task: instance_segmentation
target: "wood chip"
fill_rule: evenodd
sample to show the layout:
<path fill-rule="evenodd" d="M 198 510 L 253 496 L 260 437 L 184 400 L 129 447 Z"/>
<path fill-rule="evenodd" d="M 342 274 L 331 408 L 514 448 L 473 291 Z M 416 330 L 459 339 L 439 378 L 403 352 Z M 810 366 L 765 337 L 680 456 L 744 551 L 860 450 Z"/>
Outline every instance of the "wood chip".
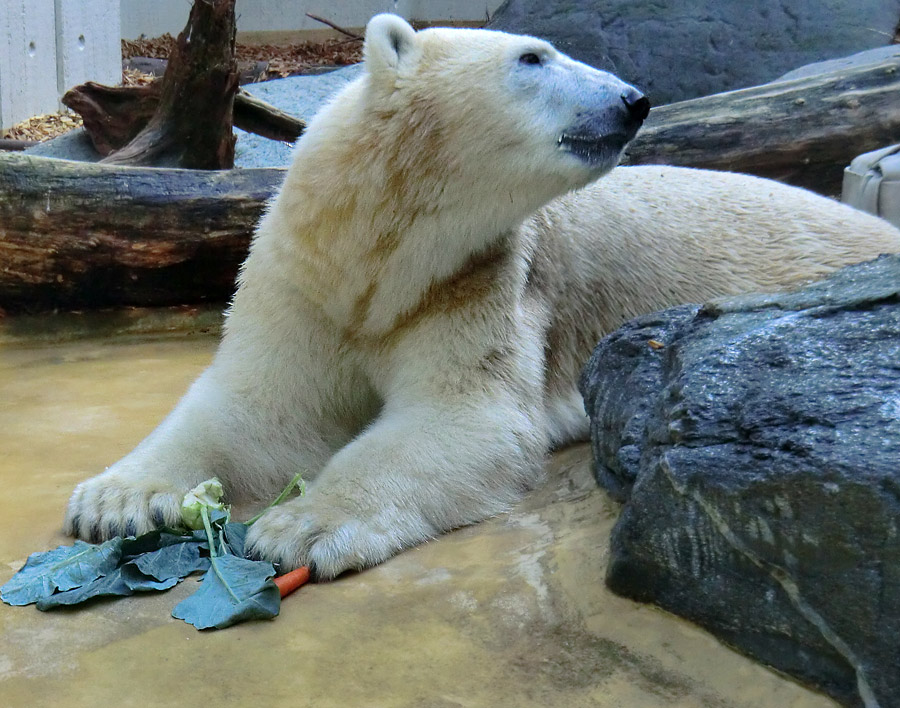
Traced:
<path fill-rule="evenodd" d="M 268 62 L 267 79 L 303 74 L 311 69 L 324 66 L 340 66 L 358 63 L 362 60 L 362 41 L 344 38 L 334 38 L 318 42 L 311 42 L 282 45 L 253 45 L 237 43 L 236 48 L 236 57 L 239 62 L 264 61 Z M 176 40 L 169 33 L 157 38 L 143 38 L 136 40 L 122 40 L 122 48 L 123 58 L 140 57 L 149 57 L 167 59 Z"/>
<path fill-rule="evenodd" d="M 82 125 L 81 117 L 76 114 L 56 113 L 31 117 L 12 126 L 1 134 L 0 138 L 8 139 L 38 141 L 45 141 L 63 134 Z"/>

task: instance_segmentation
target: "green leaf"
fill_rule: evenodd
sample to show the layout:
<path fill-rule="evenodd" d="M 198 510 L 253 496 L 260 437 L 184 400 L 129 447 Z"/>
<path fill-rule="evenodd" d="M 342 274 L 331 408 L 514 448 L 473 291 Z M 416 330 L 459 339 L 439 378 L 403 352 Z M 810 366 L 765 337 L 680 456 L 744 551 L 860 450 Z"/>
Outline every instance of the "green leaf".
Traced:
<path fill-rule="evenodd" d="M 210 521 L 213 526 L 223 526 L 230 521 L 230 511 L 227 509 L 221 509 L 213 507 L 209 507 L 207 510 L 209 514 Z"/>
<path fill-rule="evenodd" d="M 200 552 L 201 548 L 206 549 L 207 542 L 200 543 L 189 536 L 189 541 L 166 546 L 157 550 L 137 556 L 132 561 L 142 573 L 159 581 L 164 581 L 172 578 L 181 579 L 194 572 L 208 570 L 210 565 L 209 557 L 201 557 Z"/>
<path fill-rule="evenodd" d="M 186 531 L 164 527 L 146 533 L 136 537 L 128 537 L 123 540 L 122 551 L 122 557 L 129 560 L 134 557 L 151 552 L 176 544 L 195 542 L 200 543 L 202 548 L 207 548 L 206 536 L 204 531 Z"/>
<path fill-rule="evenodd" d="M 270 579 L 276 574 L 271 563 L 260 561 L 253 561 L 231 555 L 224 555 L 212 559 L 212 568 L 205 574 L 199 590 L 178 604 L 173 610 L 172 615 L 189 623 L 200 629 L 216 628 L 221 629 L 249 619 L 269 619 L 278 615 L 280 608 L 280 594 L 278 588 Z"/>
<path fill-rule="evenodd" d="M 115 569 L 121 559 L 123 539 L 118 537 L 99 545 L 77 541 L 71 546 L 61 546 L 51 551 L 32 554 L 22 569 L 0 588 L 0 599 L 11 605 L 26 605 L 51 596 L 58 590 L 65 591 L 82 586 L 110 573 Z"/>
<path fill-rule="evenodd" d="M 118 569 L 126 585 L 134 592 L 162 591 L 171 588 L 183 579 L 183 577 L 174 576 L 160 580 L 141 571 L 137 563 L 129 562 Z"/>
<path fill-rule="evenodd" d="M 67 606 L 81 603 L 91 599 L 107 596 L 126 596 L 138 592 L 167 590 L 179 582 L 180 578 L 172 577 L 161 582 L 141 572 L 135 564 L 129 563 L 117 568 L 111 573 L 83 586 L 64 592 L 59 592 L 37 601 L 37 609 L 44 611 L 63 606 Z"/>
<path fill-rule="evenodd" d="M 224 529 L 227 551 L 233 555 L 242 558 L 246 556 L 245 549 L 245 540 L 249 528 L 246 524 L 235 522 L 225 524 Z"/>

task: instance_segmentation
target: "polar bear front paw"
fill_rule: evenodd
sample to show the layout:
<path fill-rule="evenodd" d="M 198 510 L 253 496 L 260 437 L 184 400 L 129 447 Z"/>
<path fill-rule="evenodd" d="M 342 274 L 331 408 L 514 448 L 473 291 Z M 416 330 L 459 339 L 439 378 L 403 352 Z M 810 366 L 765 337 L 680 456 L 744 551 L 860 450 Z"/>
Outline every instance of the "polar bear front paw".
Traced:
<path fill-rule="evenodd" d="M 139 477 L 110 470 L 78 485 L 69 501 L 64 522 L 64 530 L 67 534 L 95 543 L 117 536 L 131 536 L 141 534 L 162 526 L 179 526 L 181 522 L 181 503 L 185 492 L 168 483 L 145 477 Z"/>
<path fill-rule="evenodd" d="M 417 528 L 392 510 L 385 509 L 370 517 L 346 510 L 324 499 L 312 495 L 285 503 L 270 510 L 251 526 L 247 539 L 247 549 L 252 556 L 271 561 L 283 572 L 308 564 L 316 579 L 330 580 L 345 571 L 362 569 L 382 562 L 406 547 L 416 544 L 434 535 Z"/>

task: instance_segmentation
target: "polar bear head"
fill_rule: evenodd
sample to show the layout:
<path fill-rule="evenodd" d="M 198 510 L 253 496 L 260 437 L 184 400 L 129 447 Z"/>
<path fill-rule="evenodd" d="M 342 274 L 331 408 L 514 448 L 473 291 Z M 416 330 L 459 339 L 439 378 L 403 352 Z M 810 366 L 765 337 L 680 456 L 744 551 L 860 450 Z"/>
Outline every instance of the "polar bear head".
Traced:
<path fill-rule="evenodd" d="M 531 162 L 543 172 L 554 158 L 590 178 L 614 167 L 625 144 L 632 139 L 649 111 L 649 101 L 635 89 L 611 75 L 576 61 L 555 50 L 551 44 L 536 38 L 494 31 L 435 28 L 416 33 L 408 23 L 396 16 L 384 13 L 371 19 L 366 31 L 365 62 L 374 92 L 382 94 L 388 104 L 405 104 L 409 108 L 427 108 L 441 119 L 441 129 L 461 135 L 457 148 L 480 156 L 479 163 L 490 156 L 526 168 Z"/>
<path fill-rule="evenodd" d="M 650 103 L 638 90 L 611 75 L 571 59 L 541 39 L 486 30 L 434 28 L 417 32 L 398 16 L 385 14 L 372 17 L 366 29 L 363 76 L 343 90 L 311 123 L 297 150 L 307 175 L 320 175 L 317 193 L 358 195 L 357 206 L 366 200 L 360 192 L 377 186 L 379 202 L 398 213 L 420 213 L 454 205 L 481 213 L 489 209 L 501 222 L 521 219 L 560 194 L 582 186 L 612 169 L 647 115 Z M 326 181 L 338 173 L 345 181 L 340 186 Z"/>

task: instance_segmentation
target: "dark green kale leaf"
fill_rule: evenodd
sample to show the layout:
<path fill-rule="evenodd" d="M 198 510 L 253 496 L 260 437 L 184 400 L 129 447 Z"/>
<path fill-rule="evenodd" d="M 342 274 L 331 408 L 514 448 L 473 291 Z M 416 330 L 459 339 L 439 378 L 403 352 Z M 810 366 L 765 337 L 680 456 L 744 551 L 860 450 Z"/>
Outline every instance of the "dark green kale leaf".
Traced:
<path fill-rule="evenodd" d="M 216 628 L 221 629 L 242 621 L 253 619 L 270 619 L 278 615 L 280 608 L 280 592 L 271 579 L 276 573 L 271 563 L 251 560 L 231 555 L 220 555 L 211 559 L 212 566 L 206 574 L 200 587 L 195 593 L 178 604 L 173 610 L 172 615 L 189 623 L 200 629 Z"/>
<path fill-rule="evenodd" d="M 201 629 L 226 627 L 248 619 L 268 619 L 277 616 L 280 608 L 280 592 L 272 580 L 275 572 L 271 563 L 245 559 L 245 540 L 248 528 L 263 512 L 243 524 L 230 521 L 230 510 L 223 504 L 221 483 L 215 478 L 201 483 L 187 494 L 182 505 L 182 516 L 185 524 L 198 530 L 163 528 L 136 537 L 114 538 L 98 546 L 75 540 L 74 546 L 62 546 L 52 551 L 33 554 L 19 572 L 0 589 L 0 600 L 13 605 L 36 603 L 39 610 L 78 604 L 97 597 L 124 596 L 139 592 L 166 590 L 193 572 L 206 571 L 198 591 L 177 605 L 172 614 Z M 298 473 L 270 506 L 280 503 L 298 488 L 304 493 L 302 477 Z"/>
<path fill-rule="evenodd" d="M 94 598 L 109 596 L 127 596 L 136 592 L 168 590 L 179 582 L 179 577 L 171 577 L 163 581 L 159 581 L 141 572 L 135 563 L 130 562 L 117 568 L 111 573 L 83 586 L 63 592 L 58 592 L 37 601 L 37 609 L 44 611 L 63 606 L 78 604 Z"/>
<path fill-rule="evenodd" d="M 173 578 L 181 579 L 194 572 L 208 570 L 210 562 L 208 556 L 201 556 L 201 550 L 208 552 L 208 543 L 191 538 L 191 540 L 162 547 L 157 550 L 138 555 L 131 561 L 142 573 L 159 581 L 166 581 Z"/>
<path fill-rule="evenodd" d="M 224 550 L 232 555 L 243 558 L 246 557 L 245 546 L 245 541 L 249 526 L 243 523 L 233 522 L 224 524 L 224 535 L 225 539 L 224 546 Z"/>
<path fill-rule="evenodd" d="M 203 530 L 193 531 L 163 527 L 146 533 L 136 537 L 128 537 L 123 539 L 122 552 L 122 558 L 130 560 L 137 556 L 164 548 L 171 545 L 194 542 L 200 544 L 201 548 L 208 549 L 207 537 Z"/>
<path fill-rule="evenodd" d="M 51 551 L 34 553 L 28 559 L 22 569 L 0 588 L 0 599 L 11 605 L 26 605 L 48 597 L 57 591 L 66 591 L 86 585 L 114 571 L 121 560 L 123 539 L 117 537 L 99 545 L 89 544 L 79 540 L 71 546 L 61 546 Z"/>
<path fill-rule="evenodd" d="M 38 602 L 38 609 L 45 610 L 64 605 L 73 605 L 101 596 L 125 596 L 142 591 L 168 589 L 193 572 L 209 569 L 208 542 L 204 532 L 188 533 L 164 529 L 125 539 L 118 537 L 99 545 L 77 541 L 71 546 L 61 546 L 53 551 L 33 554 L 22 569 L 1 589 L 3 602 L 16 605 Z"/>

